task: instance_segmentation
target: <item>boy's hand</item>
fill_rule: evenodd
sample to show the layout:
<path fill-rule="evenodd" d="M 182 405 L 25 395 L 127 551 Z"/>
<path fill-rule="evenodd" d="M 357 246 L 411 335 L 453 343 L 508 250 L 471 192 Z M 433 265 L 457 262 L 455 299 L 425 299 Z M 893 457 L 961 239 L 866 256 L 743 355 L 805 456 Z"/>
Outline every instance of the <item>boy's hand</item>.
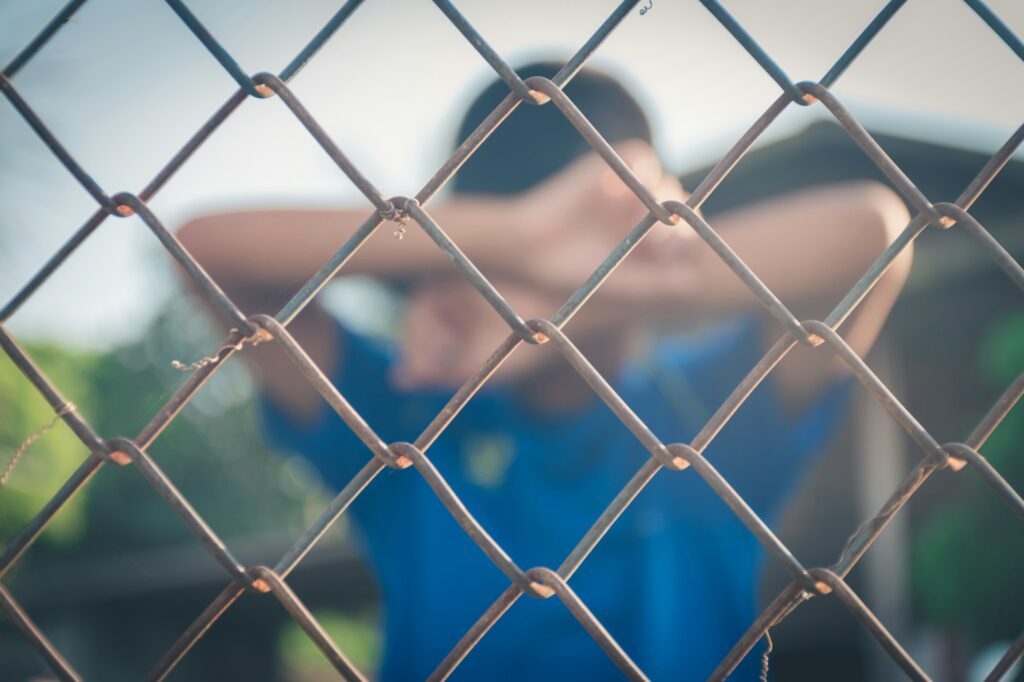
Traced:
<path fill-rule="evenodd" d="M 509 326 L 475 289 L 466 281 L 454 277 L 425 282 L 417 286 L 407 302 L 399 350 L 399 359 L 393 371 L 392 380 L 398 389 L 409 390 L 430 387 L 457 387 L 479 369 L 511 332 Z M 517 283 L 499 281 L 494 283 L 510 304 L 524 319 L 550 315 L 562 302 Z M 501 366 L 494 378 L 500 381 L 504 377 L 521 376 L 544 363 L 553 355 L 545 348 L 521 347 Z"/>
<path fill-rule="evenodd" d="M 581 158 L 546 182 L 522 196 L 520 216 L 523 238 L 519 253 L 520 263 L 508 263 L 507 274 L 565 298 L 582 284 L 647 212 L 645 206 L 595 152 Z M 605 295 L 620 301 L 631 302 L 665 294 L 673 295 L 690 291 L 692 283 L 687 281 L 685 269 L 671 266 L 685 264 L 696 238 L 685 224 L 673 227 L 657 223 L 602 288 Z M 618 153 L 660 201 L 685 199 L 686 195 L 677 179 L 663 170 L 652 148 L 642 141 L 627 141 L 617 146 Z"/>
<path fill-rule="evenodd" d="M 648 211 L 599 156 L 590 153 L 541 185 L 519 197 L 518 217 L 521 227 L 508 247 L 506 266 L 500 277 L 490 279 L 510 304 L 524 319 L 550 316 L 581 285 Z M 393 381 L 400 389 L 458 386 L 480 368 L 511 331 L 479 293 L 460 277 L 445 277 L 419 283 L 408 300 Z M 696 239 L 689 227 L 656 224 L 637 248 L 623 262 L 601 287 L 601 300 L 589 303 L 584 318 L 603 317 L 596 308 L 637 309 L 671 296 L 674 300 L 695 290 L 694 273 L 688 266 Z M 635 141 L 621 144 L 616 150 L 660 201 L 686 198 L 676 178 L 664 172 L 649 144 Z M 498 371 L 496 380 L 536 371 L 554 355 L 546 349 L 518 348 Z M 626 319 L 621 309 L 612 316 Z"/>

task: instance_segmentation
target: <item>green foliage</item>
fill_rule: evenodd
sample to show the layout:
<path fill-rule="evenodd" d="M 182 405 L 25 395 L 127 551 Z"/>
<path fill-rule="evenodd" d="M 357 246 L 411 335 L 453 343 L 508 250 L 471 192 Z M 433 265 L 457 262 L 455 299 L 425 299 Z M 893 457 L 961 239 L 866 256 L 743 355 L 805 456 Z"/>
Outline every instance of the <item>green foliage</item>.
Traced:
<path fill-rule="evenodd" d="M 217 372 L 147 451 L 215 532 L 227 540 L 249 535 L 295 538 L 327 502 L 314 474 L 297 460 L 287 459 L 269 449 L 260 433 L 249 377 L 237 357 Z M 221 340 L 210 334 L 205 318 L 188 301 L 172 304 L 138 342 L 101 354 L 76 353 L 49 346 L 28 348 L 31 356 L 102 437 L 136 436 L 188 376 L 169 365 L 174 358 L 188 363 L 209 353 Z M 23 562 L 56 560 L 52 555 L 113 555 L 129 550 L 198 543 L 184 524 L 132 466 L 121 467 L 105 465 L 57 516 Z M 9 487 L 0 491 L 0 541 L 6 542 L 40 509 L 88 453 L 66 426 L 57 425 L 32 445 L 12 475 Z M 0 445 L 6 453 L 54 416 L 50 408 L 8 359 L 0 364 Z"/>
<path fill-rule="evenodd" d="M 357 669 L 372 676 L 377 669 L 380 661 L 382 639 L 376 619 L 370 613 L 353 616 L 334 611 L 324 610 L 313 614 L 330 637 L 341 649 Z M 284 665 L 287 679 L 305 680 L 324 679 L 335 679 L 337 673 L 321 652 L 296 622 L 290 620 L 282 630 L 279 642 L 280 659 Z"/>
<path fill-rule="evenodd" d="M 944 501 L 933 510 L 917 534 L 912 553 L 912 579 L 916 600 L 928 621 L 941 626 L 960 629 L 977 643 L 1016 638 L 1021 627 L 1020 610 L 1009 606 L 1024 603 L 1024 586 L 1020 579 L 1024 558 L 1024 543 L 1019 519 L 977 475 L 965 470 L 959 475 L 960 495 Z M 992 331 L 982 345 L 979 364 L 982 377 L 998 392 L 1005 390 L 1024 367 L 1024 315 L 1005 320 Z M 1019 405 L 1005 419 L 982 448 L 982 453 L 1016 490 L 1024 488 L 1024 459 L 1019 455 L 1024 438 L 1024 413 Z"/>
<path fill-rule="evenodd" d="M 63 422 L 58 422 L 27 449 L 11 473 L 6 486 L 0 490 L 0 538 L 9 538 L 30 520 L 89 453 Z M 5 468 L 19 445 L 33 433 L 49 424 L 55 417 L 54 411 L 8 357 L 4 353 L 0 358 L 0 465 Z M 28 346 L 27 352 L 60 389 L 67 399 L 78 405 L 91 402 L 93 395 L 89 381 L 97 359 L 90 354 L 68 352 L 52 345 Z M 86 500 L 82 497 L 71 502 L 54 520 L 45 536 L 45 542 L 67 544 L 79 538 L 84 528 L 83 507 Z"/>

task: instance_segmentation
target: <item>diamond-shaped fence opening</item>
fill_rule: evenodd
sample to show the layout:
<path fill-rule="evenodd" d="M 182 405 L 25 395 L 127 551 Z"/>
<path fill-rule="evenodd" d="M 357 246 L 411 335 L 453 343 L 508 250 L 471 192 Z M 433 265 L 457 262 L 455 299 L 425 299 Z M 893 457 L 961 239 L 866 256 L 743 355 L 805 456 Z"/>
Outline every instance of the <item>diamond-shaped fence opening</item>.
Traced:
<path fill-rule="evenodd" d="M 719 1 L 699 0 L 783 91 L 777 100 L 761 115 L 683 202 L 660 202 L 561 90 L 638 2 L 622 2 L 553 78 L 521 78 L 450 1 L 435 0 L 435 4 L 509 88 L 509 93 L 414 195 L 387 198 L 356 168 L 286 84 L 363 3 L 347 1 L 278 74 L 247 72 L 181 0 L 165 1 L 239 87 L 144 187 L 134 192 L 103 188 L 80 166 L 16 90 L 16 75 L 86 1 L 71 0 L 0 73 L 0 91 L 67 170 L 95 200 L 99 208 L 0 310 L 0 346 L 90 453 L 52 499 L 6 546 L 0 559 L 0 577 L 13 567 L 54 517 L 106 464 L 133 465 L 225 571 L 225 588 L 167 650 L 150 672 L 150 679 L 163 679 L 222 614 L 246 592 L 271 593 L 345 679 L 364 678 L 287 584 L 288 575 L 385 467 L 422 477 L 466 533 L 507 577 L 510 584 L 439 664 L 432 678 L 444 680 L 521 595 L 543 599 L 556 596 L 628 678 L 643 679 L 645 675 L 571 588 L 571 577 L 635 497 L 656 476 L 700 476 L 789 574 L 793 582 L 772 601 L 713 673 L 715 680 L 727 676 L 769 630 L 806 600 L 830 594 L 839 600 L 911 679 L 927 679 L 923 670 L 845 582 L 845 577 L 931 473 L 970 466 L 1023 521 L 1022 498 L 978 451 L 1024 391 L 1022 372 L 974 429 L 959 442 L 939 444 L 835 331 L 905 248 L 927 229 L 965 229 L 976 244 L 1019 288 L 1024 289 L 1024 270 L 968 210 L 1024 140 L 1024 127 L 1017 130 L 954 201 L 934 201 L 919 190 L 829 89 L 903 5 L 905 0 L 890 0 L 818 82 L 794 82 Z M 651 455 L 557 568 L 520 566 L 488 533 L 430 460 L 430 446 L 496 369 L 521 344 L 551 344 Z M 228 316 L 235 329 L 192 373 L 134 438 L 97 433 L 2 326 L 108 217 L 139 216 L 206 299 Z M 236 353 L 263 342 L 280 344 L 300 373 L 366 446 L 365 464 L 274 566 L 241 564 L 146 451 L 206 381 Z M 385 443 L 295 341 L 287 326 L 383 222 L 411 221 L 428 235 L 510 327 L 510 335 L 458 390 L 414 442 Z M 247 98 L 280 100 L 306 131 L 375 208 L 362 224 L 276 315 L 245 316 L 150 209 L 147 202 Z M 920 449 L 918 462 L 877 513 L 859 525 L 832 566 L 804 566 L 701 453 L 749 395 L 796 345 L 820 346 L 846 364 L 865 392 L 880 403 Z M 785 331 L 688 443 L 662 443 L 603 378 L 562 328 L 657 222 L 693 230 L 741 280 Z M 430 214 L 427 203 L 517 106 L 555 106 L 648 209 L 648 213 L 550 319 L 523 320 Z M 916 212 L 914 217 L 824 320 L 799 320 L 728 246 L 698 210 L 780 112 L 792 105 L 824 107 Z M 0 583 L 2 609 L 59 678 L 80 679 L 74 667 L 35 624 L 10 591 Z M 1020 59 L 1024 59 L 1022 41 L 980 0 L 964 1 Z M 1024 653 L 1023 633 L 990 671 L 989 679 L 1000 679 Z"/>

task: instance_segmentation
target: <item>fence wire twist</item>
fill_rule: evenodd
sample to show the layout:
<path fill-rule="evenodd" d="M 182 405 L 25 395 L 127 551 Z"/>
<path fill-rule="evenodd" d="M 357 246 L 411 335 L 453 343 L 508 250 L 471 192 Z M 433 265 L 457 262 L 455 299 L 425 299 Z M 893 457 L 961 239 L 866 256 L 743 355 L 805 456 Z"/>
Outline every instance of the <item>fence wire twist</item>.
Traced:
<path fill-rule="evenodd" d="M 439 664 L 430 679 L 444 680 L 521 595 L 543 599 L 556 596 L 629 679 L 647 678 L 572 590 L 570 578 L 642 489 L 664 468 L 676 473 L 691 467 L 715 491 L 793 580 L 763 611 L 710 677 L 724 679 L 771 628 L 810 598 L 834 594 L 912 680 L 929 678 L 844 580 L 894 516 L 933 472 L 971 466 L 1024 522 L 1024 500 L 978 451 L 1024 392 L 1022 372 L 963 442 L 939 444 L 836 332 L 901 251 L 930 227 L 964 229 L 1020 289 L 1024 289 L 1024 270 L 968 211 L 1024 140 L 1024 125 L 1015 131 L 953 203 L 927 199 L 829 89 L 906 2 L 890 0 L 819 81 L 794 82 L 717 0 L 699 0 L 783 90 L 684 202 L 659 202 L 561 90 L 638 2 L 623 1 L 554 77 L 521 79 L 449 0 L 432 0 L 509 87 L 510 92 L 413 197 L 384 197 L 344 154 L 286 85 L 363 2 L 348 0 L 281 72 L 249 75 L 180 0 L 165 1 L 239 86 L 140 192 L 108 194 L 79 165 L 17 91 L 11 80 L 86 1 L 71 0 L 0 73 L 0 90 L 51 151 L 100 206 L 0 311 L 0 346 L 91 453 L 31 521 L 8 544 L 0 557 L 0 577 L 17 562 L 63 506 L 106 464 L 133 465 L 226 571 L 229 583 L 152 668 L 147 679 L 163 680 L 219 617 L 245 592 L 272 593 L 345 679 L 365 679 L 287 585 L 286 577 L 384 468 L 416 469 L 475 543 L 511 582 Z M 615 497 L 560 566 L 522 569 L 476 520 L 428 458 L 429 447 L 505 359 L 521 344 L 551 343 L 650 453 L 650 458 Z M 109 216 L 138 215 L 208 299 L 231 318 L 234 328 L 213 354 L 204 360 L 134 438 L 100 436 L 71 405 L 2 325 Z M 274 567 L 242 565 L 146 451 L 210 377 L 248 343 L 272 340 L 282 346 L 298 370 L 370 450 L 367 462 Z M 466 381 L 414 442 L 383 442 L 294 340 L 286 327 L 383 222 L 409 218 L 421 227 L 508 324 L 512 332 L 474 376 Z M 147 203 L 244 100 L 278 97 L 375 209 L 366 220 L 275 316 L 245 316 L 152 212 Z M 701 453 L 749 395 L 795 345 L 827 346 L 920 447 L 923 457 L 877 513 L 856 530 L 834 564 L 806 569 Z M 561 329 L 657 222 L 689 226 L 719 255 L 786 331 L 737 386 L 690 443 L 662 443 L 597 372 Z M 650 211 L 550 319 L 523 320 L 423 208 L 512 110 L 524 103 L 556 107 Z M 791 105 L 823 105 L 917 212 L 898 238 L 881 254 L 825 320 L 798 320 L 728 246 L 697 211 L 766 128 Z M 0 605 L 59 678 L 76 681 L 81 677 L 16 601 L 7 587 L 0 583 Z M 980 0 L 963 0 L 1022 61 L 1024 43 Z M 1023 632 L 987 676 L 999 680 L 1024 653 Z"/>

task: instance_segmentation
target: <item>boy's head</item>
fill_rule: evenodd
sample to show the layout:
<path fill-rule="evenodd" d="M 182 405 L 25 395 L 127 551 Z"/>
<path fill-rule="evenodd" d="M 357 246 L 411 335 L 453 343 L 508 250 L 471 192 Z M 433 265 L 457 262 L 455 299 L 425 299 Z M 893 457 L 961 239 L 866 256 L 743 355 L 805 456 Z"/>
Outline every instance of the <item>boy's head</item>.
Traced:
<path fill-rule="evenodd" d="M 461 383 L 479 366 L 509 332 L 507 326 L 461 276 L 451 275 L 422 281 L 413 287 L 405 315 L 403 347 L 396 377 L 401 385 L 412 388 L 433 383 Z M 451 182 L 455 195 L 519 195 L 541 185 L 593 150 L 555 105 L 536 106 L 523 104 L 499 125 L 465 163 Z M 628 141 L 651 142 L 651 126 L 639 105 L 620 83 L 604 74 L 584 69 L 565 87 L 565 93 L 609 143 L 615 146 Z M 541 373 L 541 368 L 569 370 L 551 348 L 517 351 L 494 376 L 531 390 L 543 376 L 550 379 L 550 371 Z M 531 287 L 527 282 L 491 280 L 516 311 L 526 317 L 551 315 L 564 301 L 564 296 Z M 458 131 L 457 143 L 461 143 L 508 96 L 509 88 L 497 78 L 472 101 Z M 599 340 L 576 340 L 597 367 L 606 368 L 618 363 L 629 328 L 602 333 Z M 574 400 L 551 388 L 571 387 L 574 394 L 579 382 L 543 381 L 542 394 L 568 408 Z M 555 62 L 535 62 L 517 70 L 521 77 L 553 76 L 562 65 Z M 616 222 L 622 227 L 632 224 L 628 215 L 644 208 L 630 196 L 624 203 L 626 217 Z M 571 190 L 557 195 L 584 202 L 589 193 L 572 184 Z M 596 184 L 605 176 L 590 172 L 596 165 L 573 181 L 586 177 Z M 594 223 L 610 215 L 595 206 Z M 596 251 L 580 254 L 580 266 Z M 537 206 L 533 207 L 547 216 L 549 212 Z M 596 196 L 605 191 L 595 187 Z"/>
<path fill-rule="evenodd" d="M 452 181 L 453 192 L 463 194 L 483 194 L 502 195 L 515 194 L 536 186 L 591 150 L 590 146 L 553 103 L 542 106 L 522 104 L 504 121 L 470 157 Z M 618 81 L 607 75 L 590 69 L 582 69 L 563 90 L 566 94 L 612 146 L 629 138 L 651 143 L 652 136 L 649 121 L 636 100 Z M 509 87 L 500 79 L 496 79 L 473 100 L 459 128 L 456 144 L 461 143 L 509 93 Z M 537 61 L 516 70 L 523 79 L 535 76 L 553 77 L 563 64 L 555 61 Z"/>
<path fill-rule="evenodd" d="M 611 224 L 625 231 L 647 211 L 599 158 L 583 163 L 593 148 L 552 103 L 541 106 L 522 104 L 487 137 L 451 180 L 455 195 L 517 196 L 525 208 L 553 218 L 548 227 L 561 220 L 567 228 L 586 224 L 591 232 L 576 237 L 588 246 L 582 253 L 571 246 L 572 273 L 580 273 L 579 283 L 571 279 L 546 286 L 499 275 L 490 279 L 517 313 L 526 317 L 551 315 L 565 301 L 564 289 L 577 287 L 622 236 L 597 235 Z M 460 274 L 443 274 L 422 281 L 412 290 L 404 318 L 403 342 L 395 377 L 399 386 L 411 389 L 425 386 L 460 384 L 476 370 L 509 333 L 508 326 Z M 620 83 L 601 73 L 583 69 L 563 90 L 610 145 L 617 146 L 627 163 L 638 163 L 650 173 L 649 163 L 651 135 L 650 125 L 636 100 Z M 551 346 L 515 352 L 496 374 L 495 381 L 507 381 L 527 393 L 543 412 L 562 412 L 573 409 L 594 396 Z M 625 324 L 598 334 L 573 339 L 601 374 L 611 373 L 623 358 L 634 327 Z M 458 142 L 466 139 L 509 93 L 508 86 L 498 78 L 473 99 L 458 131 Z M 539 61 L 517 70 L 521 78 L 554 76 L 562 65 L 553 61 Z M 546 254 L 557 261 L 564 257 L 558 252 L 575 238 L 556 228 Z M 551 183 L 560 183 L 553 192 L 539 195 L 527 191 Z M 593 307 L 587 307 L 577 317 L 580 330 Z M 535 240 L 545 228 L 540 219 L 533 225 Z M 566 169 L 580 161 L 574 174 Z M 633 169 L 642 177 L 646 174 L 637 166 Z M 639 146 L 644 146 L 643 157 L 637 154 Z M 570 270 L 556 267 L 563 276 Z"/>

